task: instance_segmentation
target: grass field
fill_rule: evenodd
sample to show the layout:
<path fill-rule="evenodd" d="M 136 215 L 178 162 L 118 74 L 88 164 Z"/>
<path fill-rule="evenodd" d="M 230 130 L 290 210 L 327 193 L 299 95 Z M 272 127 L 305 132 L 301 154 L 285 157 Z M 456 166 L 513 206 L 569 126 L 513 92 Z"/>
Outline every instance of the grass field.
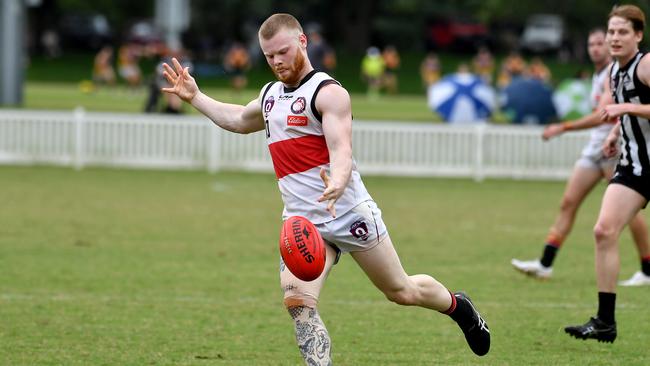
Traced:
<path fill-rule="evenodd" d="M 300 365 L 302 361 L 293 339 L 292 324 L 282 305 L 278 279 L 278 249 L 281 203 L 273 175 L 253 174 L 87 169 L 79 172 L 66 168 L 2 166 L 0 176 L 0 365 Z M 575 340 L 562 333 L 564 325 L 582 322 L 595 312 L 596 300 L 591 231 L 598 209 L 602 186 L 586 201 L 573 233 L 559 257 L 552 281 L 538 282 L 514 273 L 509 264 L 510 257 L 532 257 L 541 253 L 541 242 L 552 219 L 563 188 L 562 182 L 488 181 L 481 183 L 465 180 L 385 178 L 370 177 L 365 182 L 379 206 L 408 273 L 430 273 L 454 290 L 467 290 L 489 323 L 493 339 L 491 352 L 480 360 L 471 353 L 455 324 L 445 316 L 418 308 L 403 308 L 388 302 L 372 285 L 348 255 L 333 270 L 321 298 L 320 310 L 332 337 L 335 365 L 649 365 L 650 319 L 648 288 L 619 288 L 617 317 L 620 336 L 612 346 Z M 627 232 L 621 242 L 621 277 L 637 271 L 637 259 Z"/>
<path fill-rule="evenodd" d="M 89 111 L 102 111 L 140 113 L 144 110 L 147 93 L 145 88 L 133 91 L 120 86 L 112 88 L 98 88 L 95 92 L 88 93 L 81 90 L 78 83 L 28 82 L 25 89 L 25 107 L 30 109 L 71 110 L 80 105 Z M 388 97 L 384 96 L 377 100 L 370 100 L 363 94 L 354 94 L 352 98 L 354 119 L 363 120 L 395 120 L 429 122 L 439 120 L 427 107 L 425 95 L 401 95 Z M 202 90 L 207 94 L 218 100 L 232 103 L 245 104 L 256 98 L 259 91 L 248 90 L 239 95 L 233 95 L 229 89 L 223 88 L 210 87 Z M 185 105 L 185 112 L 199 114 L 192 107 Z"/>

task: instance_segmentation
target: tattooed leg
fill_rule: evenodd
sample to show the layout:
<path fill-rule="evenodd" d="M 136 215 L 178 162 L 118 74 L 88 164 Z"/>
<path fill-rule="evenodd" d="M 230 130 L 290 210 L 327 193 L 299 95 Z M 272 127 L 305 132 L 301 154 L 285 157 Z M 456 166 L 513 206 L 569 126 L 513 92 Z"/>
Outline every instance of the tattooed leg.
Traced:
<path fill-rule="evenodd" d="M 288 308 L 290 314 L 295 323 L 296 340 L 301 353 L 307 365 L 312 366 L 331 365 L 331 341 L 327 330 L 318 313 L 317 309 L 304 306 L 296 306 Z"/>

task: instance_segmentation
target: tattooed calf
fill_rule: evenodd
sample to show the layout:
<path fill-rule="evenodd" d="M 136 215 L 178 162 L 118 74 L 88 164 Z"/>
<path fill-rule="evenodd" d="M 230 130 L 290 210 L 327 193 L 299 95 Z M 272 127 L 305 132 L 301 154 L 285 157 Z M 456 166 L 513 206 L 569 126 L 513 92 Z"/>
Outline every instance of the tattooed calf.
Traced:
<path fill-rule="evenodd" d="M 296 341 L 303 357 L 307 365 L 313 366 L 331 365 L 331 341 L 327 330 L 316 309 L 303 306 L 289 308 L 289 312 L 295 323 Z"/>

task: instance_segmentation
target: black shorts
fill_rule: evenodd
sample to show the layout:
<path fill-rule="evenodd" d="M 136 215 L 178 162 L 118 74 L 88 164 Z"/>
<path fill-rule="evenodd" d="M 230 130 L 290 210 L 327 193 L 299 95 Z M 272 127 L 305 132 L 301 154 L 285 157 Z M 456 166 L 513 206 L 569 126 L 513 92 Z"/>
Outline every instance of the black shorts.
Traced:
<path fill-rule="evenodd" d="M 615 173 L 609 184 L 620 184 L 625 186 L 637 192 L 643 196 L 647 200 L 643 207 L 644 209 L 647 205 L 648 201 L 650 201 L 650 176 L 646 175 L 638 176 L 633 174 L 631 168 L 618 165 L 617 164 Z"/>

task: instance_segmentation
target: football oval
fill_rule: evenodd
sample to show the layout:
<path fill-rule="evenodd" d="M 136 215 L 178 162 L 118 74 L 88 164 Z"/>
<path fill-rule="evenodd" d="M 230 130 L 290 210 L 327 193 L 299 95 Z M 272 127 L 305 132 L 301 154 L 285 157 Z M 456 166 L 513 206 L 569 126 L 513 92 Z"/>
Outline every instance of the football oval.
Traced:
<path fill-rule="evenodd" d="M 282 258 L 288 269 L 298 278 L 304 281 L 312 281 L 320 276 L 325 266 L 326 250 L 322 237 L 314 225 L 306 218 L 299 216 L 291 216 L 283 223 L 281 232 L 279 245 Z"/>

